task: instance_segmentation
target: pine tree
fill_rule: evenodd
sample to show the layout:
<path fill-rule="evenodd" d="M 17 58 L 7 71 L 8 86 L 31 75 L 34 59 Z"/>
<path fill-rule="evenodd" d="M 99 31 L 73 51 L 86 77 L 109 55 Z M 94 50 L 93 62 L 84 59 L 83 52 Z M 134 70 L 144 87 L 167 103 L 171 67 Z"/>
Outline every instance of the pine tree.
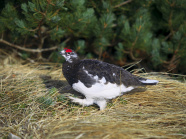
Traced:
<path fill-rule="evenodd" d="M 21 51 L 23 55 L 30 53 L 38 53 L 37 58 L 42 60 L 42 52 L 54 50 L 49 57 L 58 60 L 57 51 L 65 47 L 69 47 L 76 50 L 80 54 L 89 58 L 96 57 L 103 60 L 108 60 L 116 64 L 124 65 L 127 61 L 132 62 L 141 60 L 154 70 L 159 70 L 179 72 L 185 73 L 186 65 L 185 59 L 186 57 L 186 8 L 185 1 L 165 0 L 146 0 L 142 1 L 128 0 L 109 0 L 99 1 L 93 0 L 89 1 L 81 0 L 48 0 L 17 1 L 5 2 L 4 8 L 1 10 L 0 21 L 0 31 L 2 35 L 0 42 L 13 47 Z"/>

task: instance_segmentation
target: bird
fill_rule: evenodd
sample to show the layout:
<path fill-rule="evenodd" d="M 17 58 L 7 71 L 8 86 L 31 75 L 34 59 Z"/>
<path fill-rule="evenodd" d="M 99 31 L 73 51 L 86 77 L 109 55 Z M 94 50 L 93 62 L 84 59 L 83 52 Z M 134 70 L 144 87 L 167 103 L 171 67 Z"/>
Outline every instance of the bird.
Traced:
<path fill-rule="evenodd" d="M 148 79 L 133 75 L 133 74 L 116 65 L 97 60 L 91 59 L 85 59 L 81 60 L 78 55 L 74 50 L 68 48 L 64 48 L 60 53 L 65 59 L 65 61 L 62 66 L 62 71 L 64 76 L 71 87 L 76 91 L 80 93 L 86 97 L 83 99 L 78 98 L 70 96 L 68 97 L 70 98 L 72 102 L 77 103 L 83 106 L 89 106 L 94 104 L 98 105 L 100 110 L 104 110 L 105 109 L 107 105 L 107 101 L 113 99 L 126 93 L 129 92 L 134 89 L 142 86 L 151 85 L 156 85 L 159 81 L 155 80 Z"/>

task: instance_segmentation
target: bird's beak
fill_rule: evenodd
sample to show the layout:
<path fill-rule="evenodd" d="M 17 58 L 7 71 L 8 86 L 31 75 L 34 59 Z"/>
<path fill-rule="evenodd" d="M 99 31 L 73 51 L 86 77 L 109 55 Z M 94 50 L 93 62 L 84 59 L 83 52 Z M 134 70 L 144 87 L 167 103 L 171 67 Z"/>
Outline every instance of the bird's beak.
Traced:
<path fill-rule="evenodd" d="M 64 51 L 59 52 L 60 55 L 63 55 L 64 53 Z"/>

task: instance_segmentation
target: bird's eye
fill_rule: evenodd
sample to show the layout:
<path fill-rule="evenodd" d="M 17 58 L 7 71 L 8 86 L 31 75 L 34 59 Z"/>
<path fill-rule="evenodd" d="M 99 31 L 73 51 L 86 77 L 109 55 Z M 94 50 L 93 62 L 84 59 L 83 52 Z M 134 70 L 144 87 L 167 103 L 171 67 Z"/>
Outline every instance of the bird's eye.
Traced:
<path fill-rule="evenodd" d="M 66 53 L 69 55 L 70 55 L 70 52 Z"/>

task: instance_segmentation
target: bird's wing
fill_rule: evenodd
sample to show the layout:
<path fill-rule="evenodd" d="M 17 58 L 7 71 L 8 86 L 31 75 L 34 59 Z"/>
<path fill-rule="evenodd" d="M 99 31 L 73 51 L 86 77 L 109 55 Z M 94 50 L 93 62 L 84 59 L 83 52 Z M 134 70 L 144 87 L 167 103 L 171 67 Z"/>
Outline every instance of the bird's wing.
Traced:
<path fill-rule="evenodd" d="M 120 67 L 107 63 L 95 60 L 82 60 L 80 64 L 78 69 L 79 69 L 77 73 L 78 73 L 78 79 L 86 85 L 84 86 L 90 87 L 97 82 L 99 82 L 105 80 L 105 84 L 110 83 L 115 83 L 118 85 L 123 84 L 128 87 L 129 86 L 137 86 L 141 85 L 141 83 L 138 79 L 137 77 L 126 71 Z"/>

